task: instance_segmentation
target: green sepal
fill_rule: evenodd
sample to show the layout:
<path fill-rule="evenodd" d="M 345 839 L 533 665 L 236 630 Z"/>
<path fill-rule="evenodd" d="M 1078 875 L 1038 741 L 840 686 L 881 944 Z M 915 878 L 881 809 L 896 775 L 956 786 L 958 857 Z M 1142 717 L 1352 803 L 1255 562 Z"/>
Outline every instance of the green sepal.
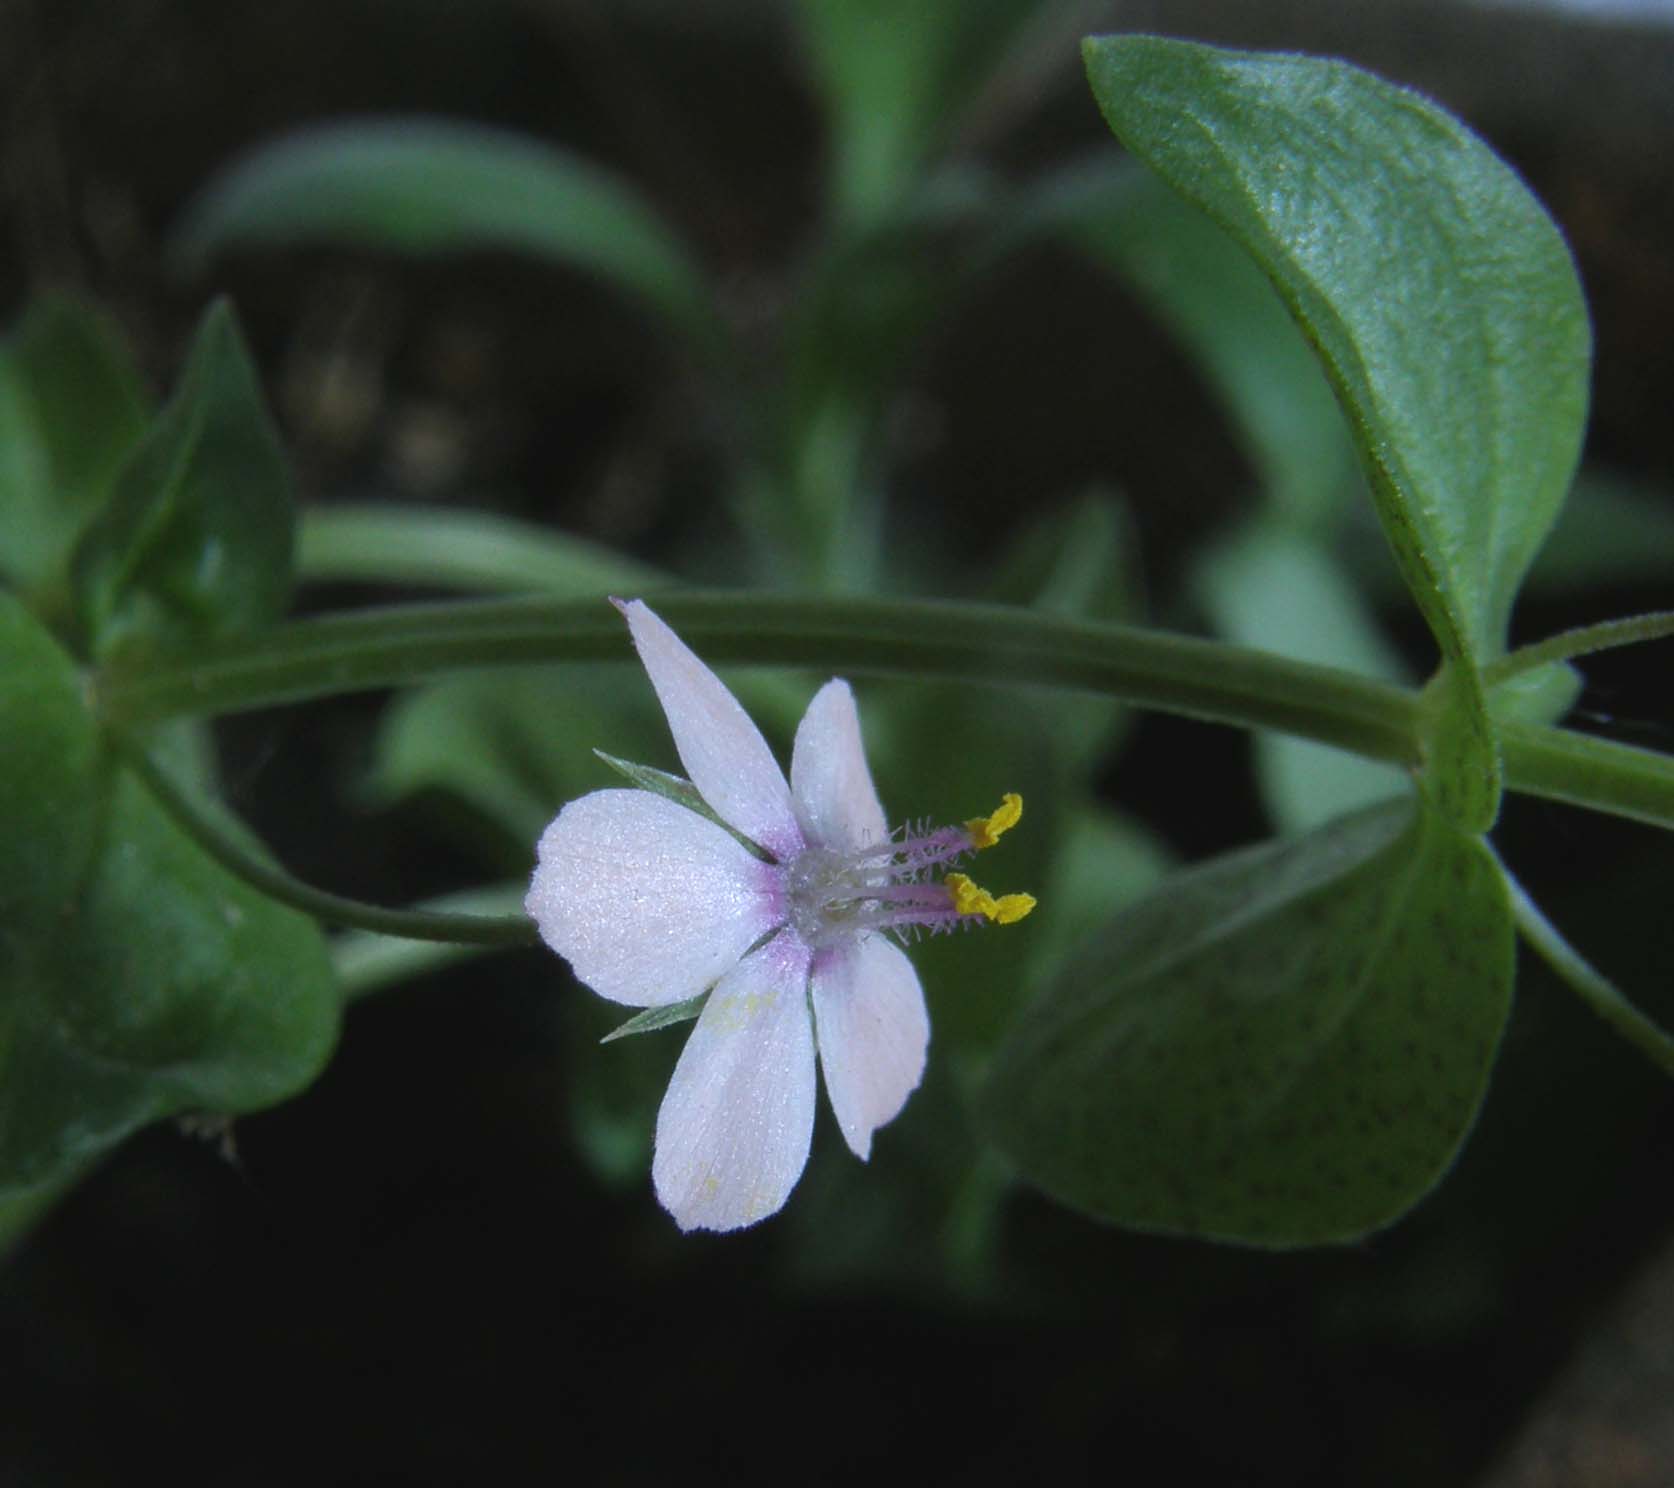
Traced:
<path fill-rule="evenodd" d="M 768 850 L 749 839 L 726 822 L 713 810 L 694 786 L 683 778 L 654 768 L 619 759 L 595 748 L 594 755 L 640 788 L 662 796 L 704 817 L 723 829 L 756 857 L 765 862 L 776 861 Z"/>
<path fill-rule="evenodd" d="M 647 1008 L 606 1034 L 599 1040 L 601 1044 L 636 1035 L 647 1033 L 693 1020 L 698 1017 L 709 994 L 705 992 L 677 1003 Z"/>

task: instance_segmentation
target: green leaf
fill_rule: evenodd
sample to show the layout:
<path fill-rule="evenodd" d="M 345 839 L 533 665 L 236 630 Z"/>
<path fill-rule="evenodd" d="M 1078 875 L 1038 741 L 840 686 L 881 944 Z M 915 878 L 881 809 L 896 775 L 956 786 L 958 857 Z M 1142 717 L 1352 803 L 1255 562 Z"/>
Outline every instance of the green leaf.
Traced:
<path fill-rule="evenodd" d="M 1355 486 L 1352 451 L 1345 424 L 1317 361 L 1270 284 L 1249 256 L 1202 211 L 1195 210 L 1152 174 L 1101 160 L 1053 178 L 1036 210 L 1053 219 L 1070 242 L 1123 276 L 1193 355 L 1223 405 L 1256 472 L 1263 496 L 1297 523 L 1322 529 Z"/>
<path fill-rule="evenodd" d="M 318 1074 L 335 1041 L 338 1003 L 323 940 L 313 923 L 257 895 L 204 856 L 130 779 L 99 753 L 92 718 L 72 705 L 80 691 L 76 670 L 12 600 L 0 599 L 0 927 L 0 1198 L 12 1198 L 65 1178 L 142 1124 L 195 1108 L 239 1113 L 272 1104 L 302 1089 Z"/>
<path fill-rule="evenodd" d="M 1027 918 L 1028 986 L 1039 986 L 1069 960 L 1072 952 L 1107 923 L 1114 907 L 1133 902 L 1150 892 L 1176 866 L 1172 851 L 1145 826 L 1090 799 L 1063 813 L 1046 876 L 1038 885 L 1039 907 Z"/>
<path fill-rule="evenodd" d="M 1197 572 L 1195 590 L 1220 633 L 1238 643 L 1383 679 L 1397 680 L 1403 668 L 1392 646 L 1383 638 L 1370 611 L 1325 550 L 1269 519 L 1258 521 L 1205 556 Z M 1398 767 L 1273 731 L 1259 731 L 1254 738 L 1255 762 L 1264 800 L 1273 821 L 1287 834 L 1307 829 L 1409 789 L 1406 773 Z"/>
<path fill-rule="evenodd" d="M 1129 1227 L 1277 1247 L 1351 1241 L 1393 1221 L 1422 1197 L 1448 1169 L 1478 1110 L 1510 1003 L 1513 967 L 1511 918 L 1504 883 L 1484 845 L 1434 814 L 1401 801 L 1339 821 L 1303 839 L 1242 851 L 1195 869 L 1114 918 L 1024 1016 L 997 1061 L 982 1104 L 988 1128 L 1025 1177 L 1070 1205 Z"/>
<path fill-rule="evenodd" d="M 72 1171 L 44 1184 L 11 1192 L 0 1198 L 0 1265 L 4 1264 L 11 1252 L 46 1216 L 53 1206 L 74 1184 L 82 1175 L 79 1171 Z"/>
<path fill-rule="evenodd" d="M 1550 219 L 1513 173 L 1474 135 L 1434 104 L 1343 63 L 1295 56 L 1236 53 L 1149 36 L 1090 39 L 1083 47 L 1091 86 L 1113 130 L 1130 150 L 1223 227 L 1261 266 L 1314 345 L 1346 412 L 1385 530 L 1409 586 L 1448 657 L 1474 664 L 1500 654 L 1516 589 L 1561 506 L 1573 474 L 1585 420 L 1590 341 L 1586 312 L 1570 255 Z"/>
<path fill-rule="evenodd" d="M 1143 611 L 1143 582 L 1133 525 L 1125 506 L 1108 494 L 1094 490 L 1061 511 L 1051 513 L 1024 532 L 992 588 L 991 597 L 998 602 L 1024 604 L 1042 613 L 1080 620 L 1137 622 Z M 1050 740 L 1065 781 L 1089 781 L 1113 751 L 1126 710 L 1113 700 L 1066 692 L 1039 697 L 1033 723 Z"/>
<path fill-rule="evenodd" d="M 229 307 L 222 301 L 211 307 L 200 326 L 175 394 L 120 471 L 111 501 L 84 535 L 72 562 L 85 628 L 97 650 L 106 654 L 134 640 L 193 640 L 258 628 L 284 613 L 291 587 L 295 521 L 290 479 L 279 437 L 264 403 L 255 370 Z"/>
<path fill-rule="evenodd" d="M 1092 89 L 1121 141 L 1249 251 L 1307 333 L 1346 412 L 1383 527 L 1407 584 L 1453 668 L 1439 705 L 1426 782 L 1434 803 L 1466 827 L 1484 831 L 1498 811 L 1498 759 L 1476 669 L 1503 651 L 1510 608 L 1525 572 L 1558 513 L 1574 471 L 1585 417 L 1591 334 L 1568 249 L 1539 204 L 1480 140 L 1426 100 L 1342 63 L 1292 56 L 1243 54 L 1147 36 L 1090 39 L 1083 47 Z"/>
<path fill-rule="evenodd" d="M 677 1003 L 648 1008 L 624 1022 L 600 1039 L 599 1043 L 608 1043 L 624 1038 L 649 1032 L 695 1020 L 699 1015 L 708 996 L 707 992 Z"/>
<path fill-rule="evenodd" d="M 1582 471 L 1552 533 L 1530 572 L 1527 590 L 1545 595 L 1570 595 L 1589 588 L 1663 585 L 1674 566 L 1674 494 L 1665 486 L 1639 483 L 1589 469 Z"/>
<path fill-rule="evenodd" d="M 100 791 L 92 787 L 100 768 L 100 749 L 86 709 L 81 681 L 71 661 L 15 597 L 0 590 L 0 964 L 16 948 L 49 936 L 88 871 L 98 846 L 101 806 Z"/>
<path fill-rule="evenodd" d="M 148 406 L 137 370 L 115 323 L 101 312 L 64 296 L 48 295 L 32 301 L 14 331 L 0 347 L 0 575 L 25 591 L 52 597 L 64 584 L 69 552 L 79 532 L 104 501 L 117 468 L 143 430 Z"/>
<path fill-rule="evenodd" d="M 961 109 L 1007 53 L 1009 44 L 1040 7 L 1040 0 L 963 0 L 957 5 L 903 5 L 890 0 L 800 0 L 801 27 L 817 86 L 824 95 L 833 155 L 833 193 L 839 216 L 865 222 L 889 211 L 910 189 L 930 158 L 957 125 Z"/>
<path fill-rule="evenodd" d="M 378 738 L 371 792 L 385 803 L 425 790 L 447 791 L 477 809 L 527 852 L 564 802 L 612 783 L 601 761 L 643 789 L 650 789 L 717 821 L 693 786 L 677 776 L 622 760 L 596 747 L 602 741 L 640 754 L 673 756 L 667 726 L 652 690 L 640 671 L 580 666 L 514 670 L 452 678 L 404 694 L 386 712 Z M 813 690 L 769 673 L 751 672 L 733 678 L 736 693 L 769 734 L 788 732 Z"/>
<path fill-rule="evenodd" d="M 516 594 L 545 593 L 563 597 L 634 593 L 669 584 L 666 574 L 602 546 L 542 527 L 485 512 L 396 503 L 334 505 L 305 511 L 299 532 L 297 562 L 299 580 L 399 584 Z"/>
<path fill-rule="evenodd" d="M 530 669 L 449 679 L 402 695 L 386 713 L 378 736 L 373 792 L 383 802 L 426 790 L 444 790 L 471 804 L 532 856 L 533 844 L 564 802 L 612 783 L 593 751 L 600 741 L 637 752 L 668 752 L 667 731 L 650 688 L 626 670 L 578 667 Z"/>
<path fill-rule="evenodd" d="M 183 266 L 194 271 L 230 247 L 326 241 L 424 255 L 485 249 L 511 250 L 582 269 L 628 291 L 680 324 L 710 335 L 716 328 L 709 292 L 678 240 L 631 187 L 594 165 L 529 138 L 486 127 L 428 119 L 379 119 L 314 127 L 264 143 L 240 158 L 199 193 L 176 230 L 173 248 Z"/>

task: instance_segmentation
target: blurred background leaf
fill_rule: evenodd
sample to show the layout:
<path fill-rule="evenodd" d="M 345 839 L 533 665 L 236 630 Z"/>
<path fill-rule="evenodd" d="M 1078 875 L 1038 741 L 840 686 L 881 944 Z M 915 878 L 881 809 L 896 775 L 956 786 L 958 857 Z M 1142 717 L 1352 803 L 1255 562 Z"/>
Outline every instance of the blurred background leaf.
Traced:
<path fill-rule="evenodd" d="M 1390 642 L 1385 639 L 1368 604 L 1326 550 L 1280 522 L 1258 519 L 1202 554 L 1195 577 L 1198 598 L 1220 634 L 1233 641 L 1386 680 L 1400 680 L 1406 668 Z M 1273 823 L 1284 833 L 1303 830 L 1409 789 L 1405 773 L 1397 767 L 1268 730 L 1252 739 L 1258 783 Z"/>
<path fill-rule="evenodd" d="M 710 337 L 716 328 L 705 284 L 676 237 L 628 184 L 567 152 L 515 134 L 465 123 L 426 119 L 366 119 L 314 128 L 268 142 L 232 162 L 199 192 L 176 231 L 174 249 L 184 269 L 193 270 L 228 249 L 247 244 L 280 245 L 310 240 L 360 244 L 419 254 L 488 247 L 530 254 L 583 269 L 624 289 L 684 331 Z"/>
<path fill-rule="evenodd" d="M 33 299 L 0 349 L 0 574 L 50 612 L 65 609 L 68 555 L 81 529 L 101 508 L 114 475 L 144 430 L 149 404 L 126 341 L 107 313 L 60 294 Z"/>
<path fill-rule="evenodd" d="M 125 644 L 173 642 L 251 629 L 278 618 L 290 601 L 295 519 L 289 467 L 248 350 L 228 304 L 222 301 L 206 312 L 174 395 L 124 463 L 109 498 L 77 544 L 72 567 L 86 633 L 97 650 L 107 653 Z"/>

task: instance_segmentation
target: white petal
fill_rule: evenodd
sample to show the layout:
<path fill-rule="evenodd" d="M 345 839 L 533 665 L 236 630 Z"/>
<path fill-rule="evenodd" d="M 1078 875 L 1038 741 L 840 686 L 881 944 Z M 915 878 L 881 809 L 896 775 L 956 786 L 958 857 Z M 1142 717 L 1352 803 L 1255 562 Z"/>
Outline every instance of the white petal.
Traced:
<path fill-rule="evenodd" d="M 665 798 L 639 789 L 599 791 L 566 805 L 539 840 L 537 864 L 525 905 L 546 943 L 568 959 L 578 979 L 606 998 L 636 1006 L 658 1006 L 695 996 L 730 971 L 750 945 L 783 920 L 780 871 L 754 857 L 720 826 Z"/>
<path fill-rule="evenodd" d="M 786 781 L 763 736 L 725 685 L 642 600 L 619 605 L 627 620 L 639 655 L 657 694 L 689 778 L 714 811 L 744 835 L 785 859 L 802 845 Z"/>
<path fill-rule="evenodd" d="M 653 1173 L 658 1198 L 683 1229 L 733 1230 L 757 1222 L 781 1208 L 805 1166 L 810 1146 L 815 1100 L 815 1058 L 812 1026 L 806 1002 L 808 951 L 787 934 L 744 960 L 711 994 L 677 1064 L 658 1117 Z"/>
<path fill-rule="evenodd" d="M 868 1156 L 873 1131 L 896 1116 L 923 1075 L 929 1036 L 928 1016 L 918 976 L 905 954 L 883 935 L 870 935 L 855 943 L 823 952 L 815 960 L 811 981 L 820 1059 L 829 1098 L 848 1146 L 864 1161 Z"/>
<path fill-rule="evenodd" d="M 793 751 L 791 771 L 792 790 L 805 833 L 815 842 L 849 852 L 888 839 L 887 824 L 870 775 L 853 694 L 846 682 L 836 678 L 826 684 L 812 700 L 798 728 Z"/>

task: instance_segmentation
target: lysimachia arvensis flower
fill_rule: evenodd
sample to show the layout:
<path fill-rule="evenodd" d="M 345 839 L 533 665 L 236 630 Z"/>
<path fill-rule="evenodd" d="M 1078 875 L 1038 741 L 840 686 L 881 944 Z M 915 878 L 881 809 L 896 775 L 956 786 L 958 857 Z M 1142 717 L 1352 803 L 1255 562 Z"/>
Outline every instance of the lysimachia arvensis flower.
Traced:
<path fill-rule="evenodd" d="M 816 1053 L 839 1127 L 855 1155 L 867 1159 L 873 1132 L 898 1114 L 923 1073 L 930 1029 L 920 982 L 896 938 L 989 920 L 1009 924 L 1034 907 L 1029 895 L 994 896 L 948 867 L 998 838 L 1020 816 L 1021 798 L 1009 794 L 994 815 L 957 826 L 889 831 L 871 779 L 849 684 L 832 679 L 813 698 L 796 732 L 788 784 L 761 734 L 726 687 L 648 607 L 619 602 L 692 784 L 718 821 L 647 789 L 604 789 L 567 804 L 542 836 L 526 906 L 547 944 L 567 958 L 577 978 L 604 997 L 642 1009 L 672 1005 L 711 990 L 675 1069 L 657 1121 L 653 1176 L 658 1197 L 683 1229 L 732 1230 L 778 1211 L 806 1165 L 815 1111 Z"/>

